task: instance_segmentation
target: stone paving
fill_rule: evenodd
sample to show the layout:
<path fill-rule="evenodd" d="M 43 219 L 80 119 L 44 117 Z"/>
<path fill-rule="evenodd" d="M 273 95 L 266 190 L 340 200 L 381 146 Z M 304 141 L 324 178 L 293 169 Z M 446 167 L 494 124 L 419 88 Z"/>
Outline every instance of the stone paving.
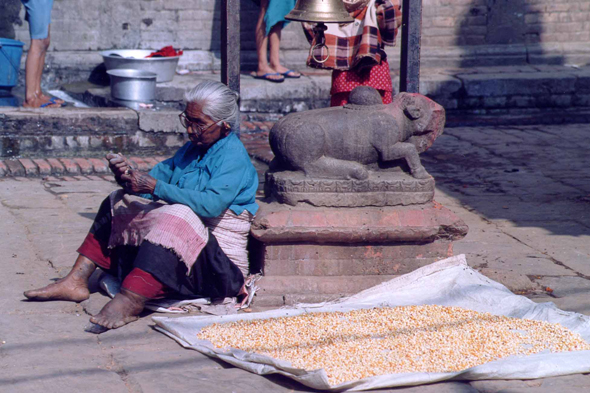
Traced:
<path fill-rule="evenodd" d="M 77 305 L 65 302 L 30 303 L 23 300 L 22 291 L 42 285 L 66 273 L 76 257 L 75 250 L 82 240 L 101 201 L 116 186 L 108 175 L 63 175 L 39 177 L 11 176 L 0 178 L 0 254 L 4 269 L 0 279 L 0 392 L 166 392 L 189 391 L 228 392 L 306 392 L 310 389 L 279 376 L 261 377 L 210 359 L 194 351 L 183 349 L 172 340 L 153 330 L 149 313 L 126 327 L 97 336 L 82 332 L 90 314 L 96 313 L 108 299 L 98 291 L 87 301 Z M 590 315 L 590 171 L 588 125 L 572 124 L 559 126 L 467 127 L 447 129 L 422 159 L 427 169 L 437 180 L 436 200 L 454 212 L 469 225 L 470 231 L 464 239 L 455 243 L 454 254 L 466 253 L 469 264 L 491 278 L 537 302 L 554 302 L 559 308 Z M 412 393 L 448 392 L 485 393 L 508 392 L 590 392 L 590 375 L 572 375 L 525 381 L 459 381 L 381 391 Z M 248 142 L 252 155 L 269 158 L 264 137 L 259 135 Z M 266 166 L 257 159 L 256 166 L 262 172 Z"/>

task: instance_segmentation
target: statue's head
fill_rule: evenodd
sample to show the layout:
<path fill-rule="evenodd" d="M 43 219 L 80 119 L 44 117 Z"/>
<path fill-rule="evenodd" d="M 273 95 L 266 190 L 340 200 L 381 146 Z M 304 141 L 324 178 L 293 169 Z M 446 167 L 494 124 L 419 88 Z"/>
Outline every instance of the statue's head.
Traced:
<path fill-rule="evenodd" d="M 429 148 L 437 137 L 443 133 L 446 118 L 444 108 L 429 98 L 420 94 L 414 93 L 405 93 L 400 93 L 395 96 L 391 105 L 399 107 L 407 118 L 412 122 L 413 128 L 413 134 L 419 142 L 417 146 L 418 151 L 422 152 Z"/>

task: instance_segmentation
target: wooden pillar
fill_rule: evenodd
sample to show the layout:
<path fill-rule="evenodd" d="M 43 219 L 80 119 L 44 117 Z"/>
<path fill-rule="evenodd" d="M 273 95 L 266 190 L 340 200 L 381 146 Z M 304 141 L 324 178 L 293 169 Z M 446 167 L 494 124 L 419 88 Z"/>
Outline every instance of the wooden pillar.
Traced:
<path fill-rule="evenodd" d="M 221 81 L 225 84 L 232 90 L 239 94 L 240 92 L 240 0 L 222 0 L 221 15 Z M 234 131 L 239 135 L 239 129 Z"/>
<path fill-rule="evenodd" d="M 402 9 L 402 42 L 401 53 L 400 76 L 400 92 L 404 92 L 419 93 L 420 65 L 421 36 L 422 20 L 422 0 L 403 0 Z"/>
<path fill-rule="evenodd" d="M 221 35 L 221 62 L 222 66 L 221 73 L 222 82 L 226 84 L 231 89 L 239 93 L 240 89 L 240 4 L 239 0 L 223 0 L 221 11 L 221 24 L 222 28 Z"/>

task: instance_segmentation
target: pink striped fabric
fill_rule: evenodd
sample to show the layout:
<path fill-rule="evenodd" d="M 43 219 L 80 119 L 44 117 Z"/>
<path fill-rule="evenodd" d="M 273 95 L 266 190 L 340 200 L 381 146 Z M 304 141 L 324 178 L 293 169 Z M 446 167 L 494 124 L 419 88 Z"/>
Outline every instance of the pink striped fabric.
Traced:
<path fill-rule="evenodd" d="M 112 214 L 112 228 L 109 243 L 109 249 L 121 245 L 139 246 L 143 240 L 172 250 L 187 267 L 189 273 L 197 257 L 205 246 L 208 240 L 209 233 L 207 228 L 195 213 L 187 206 L 178 204 L 170 205 L 160 201 L 156 202 L 136 196 L 126 194 L 122 189 L 110 194 Z"/>

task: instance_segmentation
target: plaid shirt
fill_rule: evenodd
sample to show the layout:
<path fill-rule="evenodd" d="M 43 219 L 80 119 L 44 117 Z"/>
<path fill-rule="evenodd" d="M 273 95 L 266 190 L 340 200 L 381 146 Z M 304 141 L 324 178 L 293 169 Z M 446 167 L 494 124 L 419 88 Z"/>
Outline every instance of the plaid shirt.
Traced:
<path fill-rule="evenodd" d="M 367 6 L 350 14 L 356 20 L 349 24 L 327 24 L 328 29 L 325 33 L 325 43 L 329 50 L 329 58 L 323 63 L 318 62 L 313 58 L 324 59 L 328 56 L 326 47 L 317 48 L 308 56 L 307 65 L 316 68 L 347 70 L 358 66 L 363 67 L 380 64 L 384 53 L 382 49 L 384 45 L 394 46 L 398 30 L 402 23 L 401 0 L 370 0 Z M 316 43 L 313 30 L 316 24 L 302 23 L 306 37 L 313 47 Z"/>

